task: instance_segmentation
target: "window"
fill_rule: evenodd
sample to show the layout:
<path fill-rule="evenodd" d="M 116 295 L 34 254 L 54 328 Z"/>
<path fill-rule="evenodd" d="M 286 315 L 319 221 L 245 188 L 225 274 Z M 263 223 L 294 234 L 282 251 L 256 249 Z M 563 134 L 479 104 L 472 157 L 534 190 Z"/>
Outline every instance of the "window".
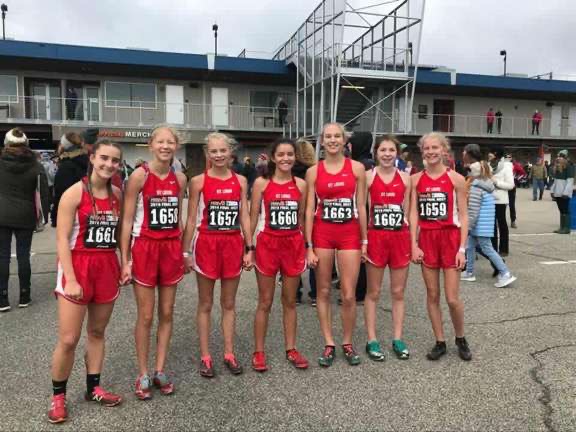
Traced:
<path fill-rule="evenodd" d="M 4 75 L 0 75 L 0 103 L 18 103 L 18 78 L 15 76 Z"/>
<path fill-rule="evenodd" d="M 428 110 L 428 106 L 423 104 L 419 104 L 421 105 L 418 105 L 418 119 L 427 119 Z"/>
<path fill-rule="evenodd" d="M 105 87 L 105 94 L 106 107 L 120 107 L 127 108 L 131 107 L 156 108 L 156 85 L 151 83 L 132 83 L 110 82 L 106 82 Z"/>

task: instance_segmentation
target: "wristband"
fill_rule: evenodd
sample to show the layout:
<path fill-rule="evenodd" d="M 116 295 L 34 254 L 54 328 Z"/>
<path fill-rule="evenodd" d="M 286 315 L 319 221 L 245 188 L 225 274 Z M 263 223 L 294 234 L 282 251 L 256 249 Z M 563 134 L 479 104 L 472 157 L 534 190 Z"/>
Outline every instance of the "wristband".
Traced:
<path fill-rule="evenodd" d="M 368 240 L 367 239 L 365 240 L 361 240 L 361 245 L 366 245 L 368 244 Z"/>
<path fill-rule="evenodd" d="M 255 251 L 255 249 L 256 249 L 254 245 L 246 245 L 245 248 L 245 253 L 249 253 L 251 251 Z"/>
<path fill-rule="evenodd" d="M 305 248 L 308 249 L 309 249 L 313 248 L 313 244 L 308 242 L 305 243 Z"/>
<path fill-rule="evenodd" d="M 182 254 L 184 258 L 189 258 L 192 254 L 192 252 L 190 251 L 186 251 L 188 252 L 183 252 Z"/>
<path fill-rule="evenodd" d="M 460 247 L 458 251 L 458 253 L 460 253 L 465 254 L 466 250 L 464 249 L 466 248 Z"/>

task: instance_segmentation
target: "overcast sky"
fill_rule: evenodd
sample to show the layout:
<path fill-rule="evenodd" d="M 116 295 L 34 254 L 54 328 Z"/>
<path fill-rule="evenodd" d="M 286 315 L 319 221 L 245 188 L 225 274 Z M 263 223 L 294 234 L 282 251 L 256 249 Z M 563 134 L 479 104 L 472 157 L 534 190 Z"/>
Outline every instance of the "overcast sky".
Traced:
<path fill-rule="evenodd" d="M 319 0 L 36 0 L 3 0 L 9 8 L 6 20 L 6 36 L 19 40 L 64 43 L 94 46 L 147 48 L 153 50 L 198 53 L 213 52 L 214 39 L 211 27 L 215 21 L 219 26 L 219 51 L 235 57 L 243 49 L 254 52 L 269 53 L 285 42 L 318 4 Z M 506 49 L 508 53 L 508 71 L 533 75 L 552 71 L 556 74 L 570 74 L 576 80 L 576 56 L 573 51 L 576 38 L 576 0 L 427 0 L 423 39 L 421 63 L 443 65 L 454 68 L 461 72 L 501 74 L 503 68 L 499 50 Z M 365 4 L 374 4 L 375 0 L 367 0 Z"/>

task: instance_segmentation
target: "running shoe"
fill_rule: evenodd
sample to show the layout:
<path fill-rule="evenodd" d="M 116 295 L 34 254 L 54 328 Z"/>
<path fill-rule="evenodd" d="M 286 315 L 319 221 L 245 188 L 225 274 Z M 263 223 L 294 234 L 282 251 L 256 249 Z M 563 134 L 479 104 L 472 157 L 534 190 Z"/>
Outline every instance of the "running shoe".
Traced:
<path fill-rule="evenodd" d="M 311 305 L 312 307 L 316 307 L 317 306 L 317 302 L 316 298 L 312 298 L 311 301 Z"/>
<path fill-rule="evenodd" d="M 426 356 L 428 360 L 435 361 L 439 359 L 444 355 L 446 354 L 446 344 L 443 340 L 442 342 L 436 342 L 435 346 L 432 349 Z"/>
<path fill-rule="evenodd" d="M 228 370 L 234 375 L 239 375 L 243 373 L 243 369 L 241 365 L 238 363 L 236 358 L 234 354 L 230 354 L 229 356 L 224 358 L 224 363 Z"/>
<path fill-rule="evenodd" d="M 99 386 L 96 386 L 91 393 L 85 392 L 85 401 L 93 401 L 98 403 L 106 407 L 113 407 L 119 405 L 122 401 L 122 397 L 120 396 L 106 391 Z"/>
<path fill-rule="evenodd" d="M 20 294 L 20 298 L 18 307 L 20 308 L 24 308 L 28 307 L 31 303 L 32 302 L 30 293 L 30 289 L 25 291 L 21 291 Z"/>
<path fill-rule="evenodd" d="M 141 400 L 148 400 L 152 398 L 152 391 L 151 393 L 152 382 L 150 378 L 147 374 L 143 374 L 145 375 L 141 375 L 137 378 L 135 386 L 136 386 L 135 393 L 136 397 Z"/>
<path fill-rule="evenodd" d="M 398 359 L 404 360 L 408 359 L 410 354 L 408 349 L 405 343 L 401 340 L 393 340 L 392 344 L 392 348 Z"/>
<path fill-rule="evenodd" d="M 502 288 L 506 287 L 511 284 L 518 279 L 509 272 L 505 274 L 498 277 L 498 281 L 493 285 L 498 288 Z"/>
<path fill-rule="evenodd" d="M 210 358 L 206 358 L 208 359 L 201 359 L 200 365 L 199 372 L 202 377 L 211 378 L 213 378 L 215 375 L 213 367 L 212 359 Z"/>
<path fill-rule="evenodd" d="M 379 362 L 385 361 L 386 357 L 385 353 L 383 352 L 379 343 L 377 340 L 371 340 L 373 341 L 369 341 L 366 345 L 366 352 L 371 360 Z"/>
<path fill-rule="evenodd" d="M 345 357 L 349 365 L 354 366 L 359 365 L 361 361 L 359 356 L 355 350 L 354 349 L 352 344 L 343 344 L 342 347 L 344 354 Z"/>
<path fill-rule="evenodd" d="M 53 395 L 51 403 L 51 407 L 48 413 L 48 421 L 53 424 L 65 422 L 68 418 L 68 415 L 66 405 L 66 397 L 65 393 L 61 393 L 63 394 Z"/>
<path fill-rule="evenodd" d="M 469 346 L 465 338 L 463 337 L 461 338 L 455 338 L 455 343 L 458 349 L 458 352 L 461 359 L 466 361 L 470 361 L 472 358 L 472 354 L 470 350 Z"/>
<path fill-rule="evenodd" d="M 330 345 L 326 345 L 323 352 L 321 356 L 318 360 L 319 365 L 323 367 L 328 367 L 332 366 L 333 363 L 336 355 L 335 346 Z"/>
<path fill-rule="evenodd" d="M 4 292 L 0 294 L 0 312 L 6 312 L 10 310 L 11 308 L 10 304 L 8 299 L 7 292 Z"/>
<path fill-rule="evenodd" d="M 156 388 L 159 389 L 162 395 L 170 395 L 174 393 L 175 387 L 170 377 L 162 371 L 155 371 L 153 378 L 153 383 Z"/>
<path fill-rule="evenodd" d="M 252 358 L 252 369 L 258 372 L 264 372 L 268 370 L 268 366 L 266 364 L 266 356 L 264 352 L 262 351 L 257 351 L 259 352 L 254 352 Z"/>
<path fill-rule="evenodd" d="M 291 349 L 286 352 L 286 357 L 289 362 L 296 368 L 299 369 L 307 369 L 309 365 L 308 361 L 300 352 L 295 349 Z"/>
<path fill-rule="evenodd" d="M 460 280 L 462 281 L 475 282 L 476 280 L 476 276 L 475 278 L 474 274 L 467 272 L 462 272 L 460 275 Z"/>

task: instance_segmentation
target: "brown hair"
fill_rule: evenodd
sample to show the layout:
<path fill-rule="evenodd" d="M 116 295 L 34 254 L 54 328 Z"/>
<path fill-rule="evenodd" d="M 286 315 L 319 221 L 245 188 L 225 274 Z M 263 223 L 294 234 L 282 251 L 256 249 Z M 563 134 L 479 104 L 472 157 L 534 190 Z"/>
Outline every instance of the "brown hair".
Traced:
<path fill-rule="evenodd" d="M 312 166 L 316 164 L 316 155 L 314 146 L 307 140 L 303 138 L 301 138 L 296 141 L 296 160 L 308 167 Z"/>
<path fill-rule="evenodd" d="M 380 146 L 383 142 L 387 141 L 392 142 L 395 146 L 397 152 L 399 155 L 401 151 L 400 146 L 400 141 L 395 137 L 397 136 L 393 135 L 390 134 L 388 135 L 381 136 L 377 138 L 373 148 L 373 153 L 372 151 L 374 161 L 376 162 L 377 160 L 377 153 Z"/>
<path fill-rule="evenodd" d="M 296 157 L 296 146 L 295 142 L 291 139 L 287 138 L 279 138 L 270 145 L 269 150 L 269 158 L 267 164 L 267 171 L 264 175 L 265 178 L 271 179 L 275 173 L 276 165 L 272 160 L 276 152 L 278 147 L 283 144 L 291 145 L 293 148 Z"/>
<path fill-rule="evenodd" d="M 87 180 L 86 184 L 87 190 L 90 196 L 91 201 L 93 210 L 93 215 L 96 216 L 97 212 L 95 200 L 93 195 L 91 181 L 91 177 L 93 170 L 93 165 L 90 160 L 88 167 L 87 174 Z M 114 214 L 114 216 L 118 216 L 118 210 L 119 204 L 113 192 L 112 183 L 111 177 L 106 184 L 110 206 Z M 95 155 L 98 150 L 101 146 L 110 146 L 114 147 L 120 151 L 121 159 L 122 157 L 122 148 L 118 143 L 107 138 L 100 138 L 94 145 L 92 154 Z"/>

